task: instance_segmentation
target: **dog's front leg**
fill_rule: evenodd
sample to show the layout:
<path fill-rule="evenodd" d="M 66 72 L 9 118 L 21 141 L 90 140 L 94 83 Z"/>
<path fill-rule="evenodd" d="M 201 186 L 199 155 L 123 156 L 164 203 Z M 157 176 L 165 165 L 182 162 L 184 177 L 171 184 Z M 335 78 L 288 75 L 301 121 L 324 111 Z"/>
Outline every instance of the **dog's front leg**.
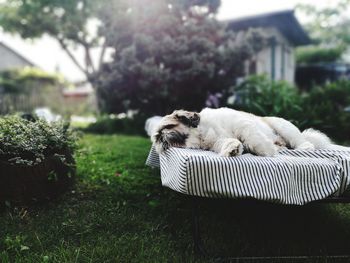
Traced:
<path fill-rule="evenodd" d="M 237 156 L 242 154 L 243 152 L 243 145 L 238 139 L 232 138 L 221 138 L 217 140 L 216 141 L 213 145 L 211 150 L 212 150 L 222 156 L 228 157 L 231 156 Z"/>

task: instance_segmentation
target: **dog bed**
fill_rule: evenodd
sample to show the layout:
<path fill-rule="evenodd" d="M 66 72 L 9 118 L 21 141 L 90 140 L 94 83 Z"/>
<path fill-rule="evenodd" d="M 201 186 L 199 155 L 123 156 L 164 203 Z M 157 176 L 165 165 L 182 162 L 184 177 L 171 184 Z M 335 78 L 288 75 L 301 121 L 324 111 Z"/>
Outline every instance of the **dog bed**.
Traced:
<path fill-rule="evenodd" d="M 331 196 L 341 196 L 348 189 L 350 182 L 350 151 L 342 151 L 320 150 L 311 151 L 283 150 L 273 157 L 262 157 L 246 154 L 236 157 L 222 157 L 213 152 L 193 149 L 171 148 L 159 156 L 152 146 L 146 165 L 153 167 L 160 167 L 162 185 L 180 193 L 193 196 L 216 198 L 250 198 L 283 204 L 294 205 L 302 205 L 314 201 L 324 199 Z"/>

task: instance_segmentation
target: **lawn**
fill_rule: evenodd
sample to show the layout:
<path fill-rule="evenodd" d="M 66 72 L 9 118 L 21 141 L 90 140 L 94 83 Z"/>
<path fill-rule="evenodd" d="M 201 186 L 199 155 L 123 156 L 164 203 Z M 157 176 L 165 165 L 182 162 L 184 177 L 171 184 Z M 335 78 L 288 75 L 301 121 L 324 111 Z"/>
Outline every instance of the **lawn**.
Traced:
<path fill-rule="evenodd" d="M 78 170 L 78 176 L 76 187 L 53 202 L 26 207 L 8 207 L 0 213 L 0 262 L 55 262 L 59 263 L 70 262 L 203 262 L 203 259 L 196 257 L 193 253 L 190 218 L 191 212 L 188 200 L 169 190 L 161 187 L 159 172 L 144 166 L 150 145 L 149 140 L 141 137 L 110 135 L 85 135 L 80 142 L 80 147 L 76 155 Z M 232 202 L 222 201 L 210 201 L 202 204 L 203 237 L 210 250 L 228 255 L 303 255 L 350 254 L 349 242 L 350 238 L 350 205 L 313 204 L 301 207 L 288 207 L 249 201 Z"/>

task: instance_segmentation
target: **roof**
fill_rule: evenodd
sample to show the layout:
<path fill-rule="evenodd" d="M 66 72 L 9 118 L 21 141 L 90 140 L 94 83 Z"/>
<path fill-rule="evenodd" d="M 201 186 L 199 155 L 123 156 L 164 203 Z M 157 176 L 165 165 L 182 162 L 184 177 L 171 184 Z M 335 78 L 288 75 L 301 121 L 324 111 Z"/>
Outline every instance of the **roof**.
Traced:
<path fill-rule="evenodd" d="M 296 18 L 294 14 L 294 10 L 285 10 L 271 13 L 267 13 L 260 15 L 245 17 L 226 21 L 228 24 L 229 29 L 237 31 L 241 30 L 245 30 L 249 28 L 264 27 L 273 27 L 277 28 L 286 39 L 296 46 L 312 44 L 310 38 L 304 30 Z"/>
<path fill-rule="evenodd" d="M 37 66 L 25 57 L 6 44 L 4 42 L 0 41 L 0 46 L 1 46 L 7 50 L 11 53 L 18 57 L 30 65 L 30 66 L 35 67 Z"/>

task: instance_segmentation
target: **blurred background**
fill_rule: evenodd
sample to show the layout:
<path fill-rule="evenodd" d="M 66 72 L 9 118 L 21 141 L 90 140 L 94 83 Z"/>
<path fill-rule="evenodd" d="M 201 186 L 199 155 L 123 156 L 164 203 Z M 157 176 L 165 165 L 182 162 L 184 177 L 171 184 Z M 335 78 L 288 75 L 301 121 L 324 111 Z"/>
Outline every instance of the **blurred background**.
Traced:
<path fill-rule="evenodd" d="M 316 6 L 313 0 L 248 0 L 244 1 L 220 0 L 89 0 L 0 0 L 0 115 L 17 113 L 42 115 L 46 118 L 64 117 L 71 120 L 72 125 L 95 133 L 111 133 L 144 134 L 144 120 L 155 115 L 163 115 L 180 108 L 199 111 L 204 107 L 229 107 L 248 111 L 261 115 L 274 115 L 289 119 L 302 129 L 312 127 L 322 130 L 338 142 L 348 142 L 350 131 L 350 0 L 318 0 Z"/>

